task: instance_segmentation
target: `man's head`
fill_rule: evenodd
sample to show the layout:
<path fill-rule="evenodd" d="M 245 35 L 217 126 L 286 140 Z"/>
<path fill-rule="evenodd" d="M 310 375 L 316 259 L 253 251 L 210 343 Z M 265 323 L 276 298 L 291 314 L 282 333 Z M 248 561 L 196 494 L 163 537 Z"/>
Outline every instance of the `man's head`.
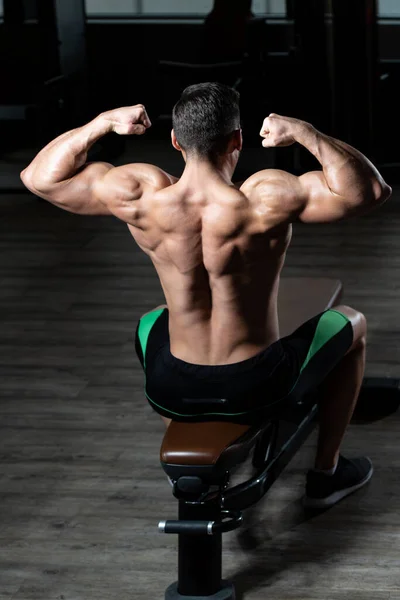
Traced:
<path fill-rule="evenodd" d="M 240 113 L 239 106 L 239 93 L 227 86 L 217 83 L 202 83 L 187 87 L 174 107 L 173 112 L 173 122 L 172 143 L 176 149 L 184 151 L 187 158 L 203 159 L 215 162 L 225 155 L 241 149 Z"/>

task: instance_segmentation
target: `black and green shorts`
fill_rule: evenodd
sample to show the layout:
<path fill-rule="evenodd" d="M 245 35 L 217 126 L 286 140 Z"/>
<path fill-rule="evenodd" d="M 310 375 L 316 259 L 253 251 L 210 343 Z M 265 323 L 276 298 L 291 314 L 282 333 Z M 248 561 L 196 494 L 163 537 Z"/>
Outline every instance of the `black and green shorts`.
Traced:
<path fill-rule="evenodd" d="M 353 330 L 349 319 L 343 314 L 334 310 L 328 310 L 309 320 L 288 336 L 280 339 L 258 354 L 246 360 L 233 364 L 213 366 L 197 365 L 188 363 L 173 356 L 170 350 L 168 322 L 168 308 L 154 310 L 141 318 L 136 331 L 136 351 L 145 373 L 145 393 L 150 404 L 160 415 L 179 421 L 211 421 L 222 420 L 250 424 L 282 412 L 284 408 L 317 388 L 349 349 L 353 341 Z"/>

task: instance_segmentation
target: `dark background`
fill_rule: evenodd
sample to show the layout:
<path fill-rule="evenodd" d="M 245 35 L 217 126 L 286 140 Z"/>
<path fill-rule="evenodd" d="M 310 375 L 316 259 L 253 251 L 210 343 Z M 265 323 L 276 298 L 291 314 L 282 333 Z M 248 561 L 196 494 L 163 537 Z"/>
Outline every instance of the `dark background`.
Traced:
<path fill-rule="evenodd" d="M 3 20 L 0 24 L 0 153 L 2 171 L 0 181 L 5 189 L 21 187 L 12 165 L 7 174 L 7 160 L 16 165 L 10 152 L 23 148 L 22 163 L 40 147 L 61 132 L 83 123 L 104 110 L 127 104 L 144 103 L 155 125 L 151 133 L 152 139 L 165 139 L 171 108 L 184 86 L 197 81 L 219 80 L 235 86 L 241 92 L 243 127 L 247 147 L 259 148 L 257 133 L 263 118 L 272 111 L 309 120 L 325 132 L 342 138 L 364 151 L 395 179 L 398 175 L 397 139 L 400 129 L 397 113 L 397 94 L 400 78 L 399 6 L 396 0 L 355 0 L 349 3 L 338 0 L 256 0 L 217 0 L 214 8 L 212 0 L 119 0 L 114 2 L 103 0 L 3 0 Z M 311 166 L 308 156 L 297 148 L 269 154 L 268 162 L 301 173 Z M 132 142 L 109 136 L 96 149 L 109 160 L 115 158 Z"/>

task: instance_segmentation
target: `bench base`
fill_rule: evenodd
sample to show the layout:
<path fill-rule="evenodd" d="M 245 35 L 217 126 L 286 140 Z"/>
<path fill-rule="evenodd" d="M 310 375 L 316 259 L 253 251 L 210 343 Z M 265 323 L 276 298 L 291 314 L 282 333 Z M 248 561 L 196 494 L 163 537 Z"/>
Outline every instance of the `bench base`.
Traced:
<path fill-rule="evenodd" d="M 222 581 L 222 586 L 221 590 L 214 594 L 210 596 L 184 596 L 178 593 L 178 583 L 174 583 L 168 587 L 165 593 L 165 600 L 235 600 L 236 596 L 234 586 L 227 581 Z"/>

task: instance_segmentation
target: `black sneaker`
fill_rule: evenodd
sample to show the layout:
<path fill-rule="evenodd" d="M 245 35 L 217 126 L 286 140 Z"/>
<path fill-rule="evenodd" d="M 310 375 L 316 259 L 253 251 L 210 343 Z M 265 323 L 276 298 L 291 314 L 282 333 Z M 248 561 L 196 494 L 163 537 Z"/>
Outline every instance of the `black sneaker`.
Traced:
<path fill-rule="evenodd" d="M 365 485 L 370 479 L 373 473 L 373 467 L 369 458 L 363 457 L 350 460 L 340 456 L 336 470 L 333 475 L 328 475 L 311 470 L 307 473 L 306 488 L 306 494 L 303 500 L 304 507 L 309 508 L 326 508 L 330 507 L 348 495 Z"/>

